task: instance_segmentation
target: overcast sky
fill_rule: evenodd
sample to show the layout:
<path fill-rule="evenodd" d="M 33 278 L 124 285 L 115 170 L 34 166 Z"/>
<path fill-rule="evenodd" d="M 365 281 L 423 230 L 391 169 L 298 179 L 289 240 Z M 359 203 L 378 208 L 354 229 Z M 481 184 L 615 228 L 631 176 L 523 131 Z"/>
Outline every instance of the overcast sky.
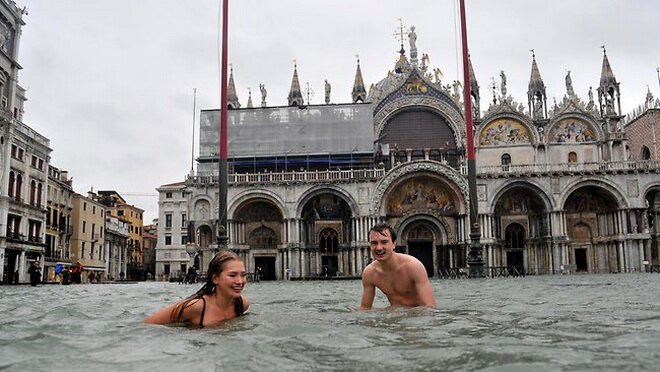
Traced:
<path fill-rule="evenodd" d="M 24 122 L 51 140 L 53 166 L 69 171 L 76 192 L 104 189 L 119 190 L 129 202 L 145 210 L 145 224 L 157 217 L 156 186 L 183 181 L 191 166 L 193 130 L 193 88 L 197 88 L 195 123 L 199 124 L 199 110 L 219 108 L 219 0 L 16 0 L 19 5 L 27 7 L 19 54 L 19 83 L 28 90 Z M 416 26 L 419 55 L 429 54 L 431 68 L 440 67 L 446 83 L 461 77 L 457 0 L 230 0 L 230 55 L 241 105 L 246 106 L 249 87 L 256 105 L 260 104 L 259 83 L 266 84 L 269 106 L 285 105 L 296 58 L 301 84 L 315 91 L 311 104 L 324 102 L 324 78 L 332 84 L 332 103 L 349 103 L 358 53 L 366 86 L 383 79 L 394 66 L 400 46 L 394 35 L 401 16 L 405 27 Z M 570 70 L 575 92 L 585 100 L 590 86 L 598 87 L 602 60 L 601 45 L 605 45 L 614 72 L 621 85 L 621 103 L 625 113 L 644 101 L 648 85 L 655 96 L 660 95 L 656 69 L 660 64 L 660 2 L 652 0 L 611 0 L 585 1 L 563 0 L 467 0 L 468 41 L 476 76 L 481 88 L 481 106 L 484 111 L 489 103 L 491 77 L 499 81 L 500 70 L 506 71 L 508 92 L 525 105 L 533 47 L 550 102 L 564 96 L 566 71 Z"/>

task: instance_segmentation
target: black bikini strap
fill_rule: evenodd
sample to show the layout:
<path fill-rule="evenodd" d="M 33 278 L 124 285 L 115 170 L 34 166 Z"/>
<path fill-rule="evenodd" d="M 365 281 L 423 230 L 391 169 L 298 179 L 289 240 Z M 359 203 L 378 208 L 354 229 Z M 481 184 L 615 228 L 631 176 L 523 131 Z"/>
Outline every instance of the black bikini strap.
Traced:
<path fill-rule="evenodd" d="M 203 322 L 205 311 L 206 303 L 204 297 L 202 296 L 201 298 L 203 302 L 203 307 L 200 319 L 199 326 L 199 327 L 203 327 Z"/>

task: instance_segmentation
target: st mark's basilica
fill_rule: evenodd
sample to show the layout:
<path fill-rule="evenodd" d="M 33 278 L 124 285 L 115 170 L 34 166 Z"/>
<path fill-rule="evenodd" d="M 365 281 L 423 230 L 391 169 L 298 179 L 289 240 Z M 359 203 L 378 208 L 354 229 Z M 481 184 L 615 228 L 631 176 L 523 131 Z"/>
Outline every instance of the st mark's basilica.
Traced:
<path fill-rule="evenodd" d="M 266 87 L 261 85 L 261 101 L 241 106 L 236 95 L 233 70 L 229 80 L 229 180 L 227 209 L 229 248 L 244 258 L 249 272 L 259 271 L 264 279 L 359 276 L 370 260 L 367 231 L 377 222 L 387 222 L 398 232 L 397 250 L 421 259 L 430 277 L 444 277 L 465 268 L 469 242 L 469 204 L 466 162 L 466 132 L 460 83 L 443 81 L 440 71 L 429 66 L 427 54 L 418 55 L 415 29 L 411 28 L 409 54 L 402 47 L 393 69 L 379 82 L 365 86 L 358 59 L 350 104 L 330 104 L 330 85 L 326 82 L 326 104 L 306 105 L 295 65 L 287 106 L 268 107 Z M 660 215 L 660 169 L 657 151 L 649 152 L 650 143 L 631 143 L 627 119 L 621 111 L 621 90 L 604 49 L 600 77 L 595 89 L 580 87 L 589 97 L 578 97 L 569 73 L 564 80 L 565 96 L 558 102 L 549 102 L 537 59 L 532 54 L 527 97 L 519 101 L 507 94 L 506 72 L 501 72 L 498 90 L 481 97 L 478 80 L 470 64 L 476 156 L 478 215 L 485 266 L 491 275 L 503 268 L 528 275 L 562 273 L 606 273 L 644 271 L 658 264 L 658 242 Z M 159 226 L 156 275 L 161 280 L 193 264 L 203 271 L 217 246 L 218 224 L 218 109 L 201 111 L 197 170 L 181 182 L 159 186 Z M 658 114 L 658 101 L 649 96 L 646 114 Z"/>

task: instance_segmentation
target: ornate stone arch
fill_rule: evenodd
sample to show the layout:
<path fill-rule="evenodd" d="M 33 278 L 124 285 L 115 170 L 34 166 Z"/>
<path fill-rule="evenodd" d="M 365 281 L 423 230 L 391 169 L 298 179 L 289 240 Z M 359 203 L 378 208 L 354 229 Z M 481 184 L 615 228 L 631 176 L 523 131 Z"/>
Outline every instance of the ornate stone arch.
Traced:
<path fill-rule="evenodd" d="M 422 108 L 440 116 L 446 120 L 454 134 L 455 141 L 458 148 L 464 147 L 465 141 L 465 132 L 463 115 L 449 101 L 445 102 L 433 96 L 404 96 L 386 104 L 378 111 L 374 113 L 374 132 L 375 138 L 380 138 L 382 132 L 389 120 L 399 113 L 407 109 L 416 108 Z"/>
<path fill-rule="evenodd" d="M 517 112 L 501 112 L 490 117 L 480 125 L 476 132 L 475 146 L 482 147 L 481 142 L 482 136 L 489 126 L 492 123 L 502 119 L 508 119 L 521 124 L 529 133 L 530 139 L 530 143 L 524 143 L 524 145 L 535 146 L 540 143 L 540 137 L 532 122 L 528 117 Z M 505 146 L 512 146 L 510 145 L 502 145 Z"/>
<path fill-rule="evenodd" d="M 537 182 L 531 179 L 522 180 L 518 179 L 512 179 L 499 187 L 495 192 L 491 200 L 493 200 L 488 207 L 488 212 L 494 214 L 497 203 L 507 192 L 514 188 L 519 187 L 527 188 L 534 192 L 543 202 L 547 212 L 553 211 L 556 207 L 553 202 L 553 199 L 549 196 L 549 192 Z"/>
<path fill-rule="evenodd" d="M 605 135 L 601 126 L 596 122 L 592 116 L 581 112 L 565 112 L 552 118 L 548 124 L 547 129 L 545 141 L 549 144 L 558 143 L 551 138 L 552 134 L 558 129 L 557 127 L 566 121 L 572 119 L 582 122 L 586 122 L 589 127 L 588 129 L 592 131 L 596 138 L 590 141 L 584 141 L 587 142 L 603 142 L 605 138 Z"/>
<path fill-rule="evenodd" d="M 214 220 L 214 204 L 212 199 L 210 196 L 203 194 L 194 197 L 191 202 L 192 208 L 192 215 L 188 217 L 192 220 L 204 221 L 207 220 Z M 209 210 L 205 213 L 200 211 L 199 207 L 200 208 L 208 206 Z"/>
<path fill-rule="evenodd" d="M 660 181 L 653 181 L 655 182 L 651 182 L 645 186 L 642 192 L 640 192 L 640 197 L 645 198 L 648 194 L 648 193 L 653 191 L 655 190 L 660 191 Z"/>
<path fill-rule="evenodd" d="M 436 228 L 431 232 L 438 232 L 440 236 L 434 238 L 438 239 L 434 239 L 438 244 L 445 245 L 449 244 L 452 236 L 452 231 L 450 227 L 447 223 L 437 216 L 425 214 L 415 214 L 402 219 L 393 227 L 397 233 L 401 242 L 404 237 L 403 235 L 408 227 L 420 221 L 427 222 L 434 226 Z"/>
<path fill-rule="evenodd" d="M 319 194 L 328 193 L 337 196 L 347 203 L 351 210 L 351 217 L 356 217 L 359 213 L 358 205 L 354 198 L 346 191 L 334 185 L 319 185 L 309 189 L 300 197 L 296 203 L 296 211 L 295 213 L 296 217 L 300 217 L 306 204 L 313 198 Z"/>
<path fill-rule="evenodd" d="M 284 219 L 289 218 L 287 215 L 283 200 L 276 194 L 266 189 L 249 189 L 240 193 L 229 203 L 228 210 L 228 219 L 234 219 L 236 213 L 246 202 L 260 199 L 265 200 L 273 204 L 274 207 L 279 210 L 280 213 Z"/>
<path fill-rule="evenodd" d="M 378 183 L 371 197 L 370 204 L 370 211 L 371 215 L 381 215 L 384 207 L 384 196 L 387 190 L 397 183 L 403 178 L 410 175 L 425 173 L 443 177 L 452 182 L 459 189 L 462 196 L 461 204 L 458 209 L 458 214 L 465 214 L 468 209 L 469 197 L 467 180 L 454 169 L 445 164 L 433 161 L 420 160 L 403 163 L 390 170 Z"/>
<path fill-rule="evenodd" d="M 584 179 L 576 181 L 569 185 L 566 190 L 562 195 L 557 205 L 558 208 L 563 208 L 569 197 L 578 189 L 585 186 L 591 186 L 599 188 L 609 192 L 613 198 L 615 198 L 618 204 L 618 208 L 628 208 L 628 202 L 623 191 L 620 187 L 604 177 L 591 177 L 585 180 Z"/>

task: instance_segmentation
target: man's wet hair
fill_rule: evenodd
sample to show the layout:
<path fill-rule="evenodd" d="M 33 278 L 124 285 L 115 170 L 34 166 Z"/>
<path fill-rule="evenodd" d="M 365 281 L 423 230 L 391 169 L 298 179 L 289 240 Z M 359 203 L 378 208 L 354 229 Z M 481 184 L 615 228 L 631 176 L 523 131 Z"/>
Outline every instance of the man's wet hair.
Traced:
<path fill-rule="evenodd" d="M 387 224 L 385 223 L 379 223 L 371 228 L 369 231 L 369 235 L 371 232 L 375 232 L 383 235 L 384 231 L 389 231 L 389 234 L 391 238 L 392 242 L 396 242 L 397 236 L 396 232 Z"/>

